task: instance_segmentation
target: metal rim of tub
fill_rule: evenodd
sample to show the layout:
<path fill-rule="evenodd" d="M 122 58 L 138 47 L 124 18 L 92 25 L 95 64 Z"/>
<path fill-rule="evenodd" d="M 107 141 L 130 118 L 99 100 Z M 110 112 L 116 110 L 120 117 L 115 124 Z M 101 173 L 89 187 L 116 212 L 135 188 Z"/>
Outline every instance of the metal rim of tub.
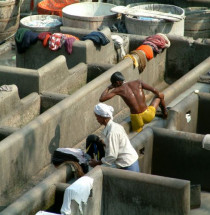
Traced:
<path fill-rule="evenodd" d="M 63 8 L 62 11 L 63 17 L 76 19 L 77 20 L 83 20 L 96 21 L 100 21 L 105 19 L 105 20 L 113 17 L 117 17 L 118 14 L 116 13 L 114 13 L 110 11 L 110 12 L 111 13 L 106 15 L 106 14 L 98 16 L 86 16 L 71 14 L 66 13 L 66 11 L 67 9 L 76 7 L 80 4 L 81 5 L 89 4 L 94 5 L 92 4 L 97 5 L 105 5 L 110 6 L 110 10 L 113 6 L 114 7 L 117 5 L 107 3 L 93 2 L 81 2 L 83 3 L 78 3 L 69 5 Z"/>
<path fill-rule="evenodd" d="M 148 7 L 152 7 L 153 8 L 153 12 L 155 7 L 157 8 L 161 8 L 162 7 L 166 9 L 171 9 L 172 7 L 175 11 L 180 13 L 181 14 L 173 13 L 171 14 L 179 15 L 183 20 L 185 17 L 185 10 L 182 8 L 174 5 L 164 4 L 142 4 L 136 5 L 139 3 L 133 3 L 135 4 L 131 4 L 127 5 L 127 7 L 132 8 L 132 7 L 136 8 L 140 8 L 142 9 L 149 10 L 144 8 Z M 160 11 L 162 12 L 164 11 L 158 10 L 156 11 Z"/>

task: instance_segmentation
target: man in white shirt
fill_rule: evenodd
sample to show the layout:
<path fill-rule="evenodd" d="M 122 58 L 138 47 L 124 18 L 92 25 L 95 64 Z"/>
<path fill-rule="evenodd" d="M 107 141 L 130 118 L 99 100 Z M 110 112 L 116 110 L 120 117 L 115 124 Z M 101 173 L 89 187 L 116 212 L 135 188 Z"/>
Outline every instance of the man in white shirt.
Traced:
<path fill-rule="evenodd" d="M 117 123 L 113 122 L 113 112 L 114 110 L 112 106 L 107 105 L 103 103 L 100 103 L 95 106 L 94 111 L 97 120 L 100 124 L 105 126 L 103 133 L 105 137 L 104 141 L 106 146 L 105 149 L 105 157 L 102 158 L 101 161 L 97 161 L 93 159 L 89 162 L 90 166 L 93 167 L 103 164 L 107 166 L 111 166 L 114 164 L 118 168 L 132 171 L 139 172 L 140 170 L 139 171 L 138 155 L 135 150 L 131 144 L 129 139 L 123 127 Z"/>

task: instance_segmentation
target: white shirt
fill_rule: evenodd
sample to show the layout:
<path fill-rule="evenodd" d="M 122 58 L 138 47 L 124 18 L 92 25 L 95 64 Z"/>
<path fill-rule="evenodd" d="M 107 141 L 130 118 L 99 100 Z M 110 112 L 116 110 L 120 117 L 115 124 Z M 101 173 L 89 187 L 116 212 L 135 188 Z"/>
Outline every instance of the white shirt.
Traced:
<path fill-rule="evenodd" d="M 129 139 L 123 127 L 117 123 L 116 123 L 111 120 L 109 120 L 109 121 L 105 128 L 103 132 L 105 139 L 104 141 L 106 145 L 105 150 L 105 157 L 101 159 L 102 163 L 106 165 L 110 166 L 115 163 L 118 168 L 123 167 L 127 167 L 131 165 L 138 159 L 138 155 L 137 153 L 131 144 Z"/>

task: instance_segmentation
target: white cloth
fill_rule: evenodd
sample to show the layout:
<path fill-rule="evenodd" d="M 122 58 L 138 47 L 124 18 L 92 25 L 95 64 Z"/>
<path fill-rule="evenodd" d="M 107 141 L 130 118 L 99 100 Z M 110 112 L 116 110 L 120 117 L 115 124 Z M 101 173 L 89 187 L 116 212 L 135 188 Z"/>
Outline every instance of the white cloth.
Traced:
<path fill-rule="evenodd" d="M 82 201 L 85 205 L 86 204 L 92 188 L 93 184 L 93 179 L 87 176 L 83 176 L 74 182 L 73 184 L 66 188 L 64 195 L 64 198 L 63 203 L 61 209 L 61 214 L 68 215 L 72 214 L 71 213 L 71 200 L 75 200 L 78 203 L 81 214 L 83 214 L 82 207 Z"/>
<path fill-rule="evenodd" d="M 36 215 L 60 215 L 58 214 L 52 213 L 43 211 L 40 211 L 35 214 Z"/>
<path fill-rule="evenodd" d="M 119 56 L 121 60 L 126 54 L 123 46 L 124 43 L 123 38 L 118 35 L 111 35 L 111 37 L 113 41 L 116 48 L 116 49 L 120 49 L 120 54 L 119 55 L 121 56 Z"/>
<path fill-rule="evenodd" d="M 111 120 L 110 119 L 103 132 L 103 133 L 105 137 L 105 145 L 106 143 L 105 152 L 105 157 L 101 159 L 102 163 L 108 166 L 110 166 L 114 163 L 118 168 L 123 167 L 127 167 L 131 165 L 138 159 L 138 155 L 137 153 L 131 144 L 129 139 L 123 127 L 117 123 L 116 123 Z"/>
<path fill-rule="evenodd" d="M 94 112 L 98 115 L 104 117 L 110 118 L 113 119 L 113 115 L 114 109 L 112 106 L 107 105 L 103 103 L 98 103 L 100 104 L 95 105 Z"/>
<path fill-rule="evenodd" d="M 79 162 L 79 164 L 86 163 L 87 161 L 85 157 L 85 156 L 84 152 L 80 149 L 74 148 L 57 148 L 56 151 L 59 151 L 64 153 L 73 155 L 78 158 Z"/>
<path fill-rule="evenodd" d="M 210 150 L 210 134 L 208 134 L 204 136 L 202 143 L 202 147 L 205 149 Z"/>

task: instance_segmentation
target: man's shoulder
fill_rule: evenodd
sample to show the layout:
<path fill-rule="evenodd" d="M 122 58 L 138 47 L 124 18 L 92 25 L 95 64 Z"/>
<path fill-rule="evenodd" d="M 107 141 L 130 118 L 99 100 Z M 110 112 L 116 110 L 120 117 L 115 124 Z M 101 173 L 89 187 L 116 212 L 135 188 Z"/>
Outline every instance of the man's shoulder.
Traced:
<path fill-rule="evenodd" d="M 122 132 L 123 128 L 124 130 L 123 126 L 118 123 L 117 123 L 113 121 L 112 122 L 110 125 L 110 132 L 115 133 Z"/>
<path fill-rule="evenodd" d="M 126 81 L 127 85 L 137 84 L 140 84 L 141 82 L 141 81 L 137 79 L 138 80 L 135 80 L 127 82 Z"/>

